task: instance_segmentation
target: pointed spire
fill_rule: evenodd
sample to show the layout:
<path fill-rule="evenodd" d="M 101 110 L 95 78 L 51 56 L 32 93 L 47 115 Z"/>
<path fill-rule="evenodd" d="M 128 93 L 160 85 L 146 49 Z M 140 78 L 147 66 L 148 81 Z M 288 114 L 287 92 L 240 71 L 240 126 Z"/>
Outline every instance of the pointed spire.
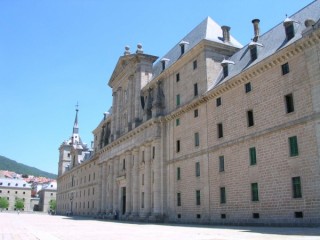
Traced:
<path fill-rule="evenodd" d="M 77 102 L 76 109 L 76 113 L 73 129 L 73 134 L 78 134 L 78 129 L 79 131 L 78 124 L 78 110 L 79 112 L 78 106 L 79 106 Z"/>

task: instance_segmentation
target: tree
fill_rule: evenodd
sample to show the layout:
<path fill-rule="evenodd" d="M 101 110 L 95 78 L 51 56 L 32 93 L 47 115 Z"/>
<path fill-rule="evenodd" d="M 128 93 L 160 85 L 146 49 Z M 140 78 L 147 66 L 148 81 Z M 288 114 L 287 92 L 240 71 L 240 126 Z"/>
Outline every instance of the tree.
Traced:
<path fill-rule="evenodd" d="M 24 201 L 22 199 L 18 198 L 17 198 L 15 202 L 15 206 L 16 210 L 20 210 L 24 209 Z"/>
<path fill-rule="evenodd" d="M 53 199 L 52 200 L 51 199 L 49 203 L 50 207 L 50 210 L 54 212 L 56 209 L 56 201 L 57 200 Z"/>
<path fill-rule="evenodd" d="M 7 199 L 7 198 L 2 197 L 1 199 L 0 197 L 0 206 L 1 212 L 3 209 L 7 209 L 9 205 L 9 203 Z"/>

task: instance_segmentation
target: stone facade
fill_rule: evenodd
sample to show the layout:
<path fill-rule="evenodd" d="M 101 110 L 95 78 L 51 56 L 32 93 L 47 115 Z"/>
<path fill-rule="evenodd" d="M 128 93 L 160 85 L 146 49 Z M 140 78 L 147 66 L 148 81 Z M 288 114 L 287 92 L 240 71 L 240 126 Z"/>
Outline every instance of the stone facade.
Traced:
<path fill-rule="evenodd" d="M 320 219 L 320 77 L 319 58 L 320 54 L 319 1 L 315 1 L 268 32 L 259 37 L 259 20 L 254 20 L 254 37 L 252 42 L 243 47 L 231 36 L 227 26 L 220 27 L 210 18 L 204 20 L 161 59 L 144 53 L 140 43 L 135 53 L 131 53 L 128 47 L 120 58 L 110 79 L 109 84 L 113 91 L 113 106 L 94 131 L 94 151 L 90 158 L 64 171 L 59 168 L 58 189 L 58 212 L 63 213 L 71 211 L 76 214 L 94 214 L 98 215 L 111 213 L 124 220 L 160 221 L 226 224 L 320 225 Z"/>
<path fill-rule="evenodd" d="M 38 191 L 39 197 L 39 211 L 48 212 L 51 210 L 50 207 L 50 201 L 52 200 L 56 200 L 57 187 L 57 183 L 55 182 L 50 182 L 46 184 L 45 184 L 39 192 Z"/>
<path fill-rule="evenodd" d="M 28 183 L 21 179 L 13 179 L 4 178 L 0 179 L 0 198 L 7 198 L 7 199 L 9 203 L 9 207 L 5 210 L 14 211 L 17 209 L 15 207 L 16 199 L 20 199 L 24 201 L 24 206 L 23 211 L 33 211 L 33 208 L 31 208 L 31 187 Z"/>

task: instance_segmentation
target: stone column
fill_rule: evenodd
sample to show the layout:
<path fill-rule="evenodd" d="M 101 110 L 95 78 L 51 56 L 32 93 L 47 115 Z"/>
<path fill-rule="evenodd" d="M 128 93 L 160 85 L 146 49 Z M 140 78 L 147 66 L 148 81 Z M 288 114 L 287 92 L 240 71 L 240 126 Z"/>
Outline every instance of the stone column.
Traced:
<path fill-rule="evenodd" d="M 108 171 L 109 171 L 107 183 L 108 199 L 108 210 L 114 209 L 113 208 L 113 184 L 114 186 L 113 179 L 113 168 L 114 168 L 113 164 L 113 160 L 111 160 L 108 167 Z"/>
<path fill-rule="evenodd" d="M 140 111 L 139 111 L 141 108 L 140 89 L 141 84 L 140 81 L 140 73 L 136 73 L 134 79 L 135 98 L 134 101 L 135 101 L 134 108 L 134 126 L 137 127 L 137 123 L 139 122 L 140 118 Z"/>
<path fill-rule="evenodd" d="M 134 122 L 133 115 L 133 107 L 134 101 L 131 101 L 134 99 L 133 90 L 134 92 L 133 85 L 133 76 L 130 76 L 128 80 L 129 81 L 128 84 L 127 93 L 128 99 L 127 97 L 128 104 L 127 102 L 128 108 L 128 130 L 129 132 L 132 128 L 133 120 Z"/>
<path fill-rule="evenodd" d="M 132 163 L 132 156 L 131 152 L 128 152 L 126 155 L 126 191 L 126 215 L 130 215 L 132 209 L 131 208 L 132 190 L 131 185 L 132 187 L 132 176 L 131 178 L 132 171 L 132 167 L 131 169 Z"/>
<path fill-rule="evenodd" d="M 160 156 L 161 151 L 161 147 L 160 140 L 155 140 L 154 143 L 155 151 L 155 155 L 153 160 L 154 172 L 154 182 L 153 186 L 154 196 L 154 209 L 153 211 L 154 215 L 159 215 L 161 212 L 161 167 L 161 154 Z"/>
<path fill-rule="evenodd" d="M 139 207 L 138 195 L 139 193 L 139 171 L 138 173 L 139 167 L 139 149 L 137 148 L 135 148 L 132 153 L 133 154 L 132 173 L 132 214 L 130 215 L 136 216 L 138 215 Z"/>
<path fill-rule="evenodd" d="M 149 215 L 151 210 L 151 163 L 151 147 L 149 143 L 145 148 L 145 209 L 144 211 L 145 215 Z"/>
<path fill-rule="evenodd" d="M 106 188 L 107 178 L 106 180 L 107 163 L 105 162 L 103 162 L 102 167 L 102 179 L 101 186 L 102 184 L 101 193 L 101 211 L 103 211 L 103 213 L 106 209 Z"/>
<path fill-rule="evenodd" d="M 121 106 L 121 88 L 118 88 L 117 92 L 117 96 L 116 111 L 116 128 L 115 137 L 116 135 L 115 139 L 116 139 L 120 136 L 120 132 L 121 120 L 120 116 L 121 110 L 120 112 Z"/>
<path fill-rule="evenodd" d="M 112 96 L 113 96 L 112 114 L 111 129 L 111 141 L 113 141 L 116 137 L 115 138 L 116 134 L 116 123 L 117 123 L 116 119 L 117 111 L 117 92 L 113 92 Z"/>
<path fill-rule="evenodd" d="M 118 210 L 119 212 L 119 189 L 117 181 L 118 174 L 119 168 L 119 157 L 118 157 L 113 160 L 113 163 L 114 170 L 113 179 L 113 210 Z"/>

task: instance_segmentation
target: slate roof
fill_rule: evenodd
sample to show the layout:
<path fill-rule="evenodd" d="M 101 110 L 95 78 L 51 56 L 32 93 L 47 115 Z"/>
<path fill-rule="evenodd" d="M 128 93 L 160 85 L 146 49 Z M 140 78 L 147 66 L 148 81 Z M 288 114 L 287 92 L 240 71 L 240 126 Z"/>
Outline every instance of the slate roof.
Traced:
<path fill-rule="evenodd" d="M 200 41 L 205 39 L 219 43 L 241 48 L 242 46 L 235 38 L 230 35 L 230 42 L 224 42 L 223 39 L 221 27 L 213 20 L 209 17 L 206 18 L 188 34 L 182 39 L 166 54 L 155 63 L 153 67 L 153 78 L 156 78 L 162 71 L 162 66 L 161 59 L 169 59 L 166 64 L 166 68 L 170 67 L 173 64 L 180 58 L 181 54 L 181 49 L 179 43 L 183 41 L 188 43 L 185 48 L 185 54 L 197 45 Z"/>
<path fill-rule="evenodd" d="M 13 179 L 5 178 L 1 178 L 0 181 L 0 187 L 13 188 L 22 188 L 31 189 L 31 185 L 29 184 L 25 181 L 21 179 Z"/>
<path fill-rule="evenodd" d="M 45 185 L 44 185 L 42 190 L 53 190 L 53 191 L 57 190 L 57 182 L 51 182 L 49 183 Z"/>
<path fill-rule="evenodd" d="M 257 42 L 264 46 L 257 46 L 258 52 L 258 58 L 252 62 L 251 59 L 249 47 L 250 43 L 242 48 L 231 57 L 227 60 L 234 62 L 234 64 L 229 64 L 229 74 L 224 80 L 222 71 L 212 86 L 209 86 L 209 90 L 217 86 L 218 85 L 227 81 L 238 74 L 260 62 L 273 54 L 281 50 L 290 45 L 298 40 L 302 38 L 302 33 L 306 28 L 304 23 L 306 19 L 311 19 L 317 22 L 320 17 L 320 1 L 318 0 L 311 3 L 296 13 L 289 17 L 290 19 L 294 21 L 295 34 L 294 38 L 287 41 L 284 27 L 282 22 L 277 25 L 273 28 L 267 32 L 260 36 Z M 284 21 L 288 18 L 284 17 Z"/>

